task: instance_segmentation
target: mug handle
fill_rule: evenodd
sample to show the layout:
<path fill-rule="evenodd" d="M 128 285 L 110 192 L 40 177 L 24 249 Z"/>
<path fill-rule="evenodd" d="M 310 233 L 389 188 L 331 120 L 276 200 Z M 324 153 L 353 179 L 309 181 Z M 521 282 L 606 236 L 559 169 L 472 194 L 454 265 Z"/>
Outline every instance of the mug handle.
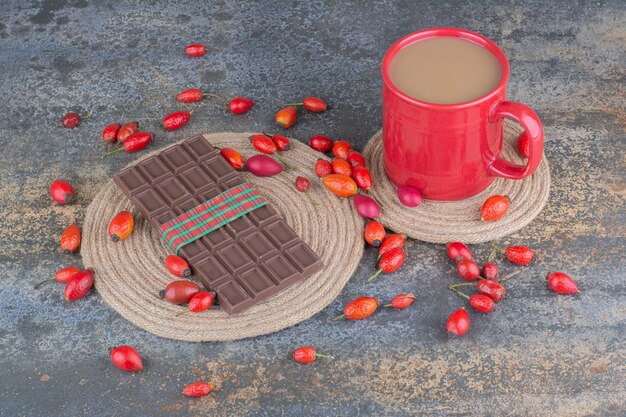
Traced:
<path fill-rule="evenodd" d="M 508 161 L 500 157 L 494 160 L 488 168 L 489 175 L 511 179 L 521 179 L 525 178 L 533 173 L 540 163 L 542 158 L 544 145 L 543 128 L 540 120 L 536 113 L 529 107 L 521 103 L 504 101 L 496 105 L 491 114 L 491 122 L 495 122 L 505 118 L 509 118 L 518 122 L 525 130 L 520 136 L 524 135 L 528 135 L 530 139 L 530 150 L 528 159 L 525 165 L 519 165 Z"/>

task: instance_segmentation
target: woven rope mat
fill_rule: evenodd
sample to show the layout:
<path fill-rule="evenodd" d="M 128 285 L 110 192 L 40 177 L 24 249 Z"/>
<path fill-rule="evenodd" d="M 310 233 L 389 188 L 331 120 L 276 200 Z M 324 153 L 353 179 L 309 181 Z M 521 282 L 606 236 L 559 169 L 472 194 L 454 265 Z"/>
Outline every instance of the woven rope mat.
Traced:
<path fill-rule="evenodd" d="M 542 162 L 532 175 L 522 180 L 510 180 L 498 178 L 484 191 L 472 197 L 457 202 L 441 202 L 424 200 L 420 206 L 413 208 L 406 207 L 399 202 L 394 184 L 385 176 L 382 153 L 382 130 L 371 138 L 364 151 L 364 156 L 371 173 L 374 184 L 369 194 L 378 201 L 381 207 L 380 221 L 388 228 L 418 240 L 435 243 L 444 243 L 452 241 L 461 241 L 467 243 L 480 243 L 495 240 L 519 230 L 531 222 L 542 210 L 549 196 L 550 176 L 548 164 L 544 153 Z M 501 219 L 495 222 L 482 222 L 479 218 L 480 209 L 487 198 L 493 194 L 508 195 L 512 201 L 508 213 Z M 506 119 L 504 128 L 503 147 L 503 156 L 513 162 L 522 164 L 526 161 L 517 152 L 516 141 L 523 128 L 513 122 Z"/>
<path fill-rule="evenodd" d="M 142 218 L 113 182 L 109 181 L 96 196 L 88 208 L 83 228 L 83 242 L 81 250 L 85 265 L 95 268 L 95 287 L 106 303 L 135 325 L 161 337 L 191 341 L 213 341 L 234 340 L 271 333 L 294 325 L 309 318 L 326 307 L 340 292 L 355 270 L 363 253 L 363 222 L 353 209 L 348 199 L 339 199 L 322 187 L 312 168 L 321 154 L 293 139 L 291 148 L 282 155 L 294 169 L 270 178 L 258 178 L 248 173 L 243 173 L 245 180 L 252 182 L 270 203 L 323 260 L 325 269 L 245 312 L 230 317 L 218 307 L 202 313 L 188 313 L 178 316 L 186 307 L 172 305 L 157 298 L 159 291 L 176 278 L 168 273 L 162 261 L 168 252 L 148 223 Z M 136 225 L 132 235 L 124 241 L 115 243 L 110 240 L 107 233 L 109 220 L 120 210 L 129 210 L 135 215 Z M 246 157 L 256 154 L 249 141 L 250 133 L 219 133 L 204 136 L 208 141 L 217 147 L 232 147 Z M 306 196 L 295 190 L 294 181 L 299 174 L 312 179 L 311 196 L 317 202 L 314 207 Z M 145 156 L 134 163 L 166 149 L 162 148 Z"/>

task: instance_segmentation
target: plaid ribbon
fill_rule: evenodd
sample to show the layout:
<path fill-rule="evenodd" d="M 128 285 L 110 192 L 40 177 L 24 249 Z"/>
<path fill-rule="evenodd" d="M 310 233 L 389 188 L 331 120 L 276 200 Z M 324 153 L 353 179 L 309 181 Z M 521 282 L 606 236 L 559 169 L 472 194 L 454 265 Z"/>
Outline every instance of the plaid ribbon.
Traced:
<path fill-rule="evenodd" d="M 252 184 L 245 183 L 226 190 L 217 196 L 178 216 L 164 224 L 160 226 L 161 237 L 165 244 L 177 254 L 180 248 L 185 245 L 254 210 L 267 204 L 266 200 L 256 191 Z"/>

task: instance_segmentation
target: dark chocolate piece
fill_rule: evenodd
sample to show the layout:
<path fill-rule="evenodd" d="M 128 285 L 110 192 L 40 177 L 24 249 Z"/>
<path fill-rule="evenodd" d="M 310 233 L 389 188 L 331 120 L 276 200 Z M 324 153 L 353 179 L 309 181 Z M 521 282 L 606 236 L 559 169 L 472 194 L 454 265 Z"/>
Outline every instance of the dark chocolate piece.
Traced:
<path fill-rule="evenodd" d="M 179 254 L 188 260 L 194 274 L 206 288 L 216 292 L 221 306 L 230 314 L 241 312 L 322 269 L 323 265 L 320 259 L 273 208 L 267 204 L 180 248 Z M 187 140 L 120 172 L 114 176 L 114 181 L 157 232 L 162 224 L 232 187 L 244 183 L 241 177 L 201 135 Z"/>

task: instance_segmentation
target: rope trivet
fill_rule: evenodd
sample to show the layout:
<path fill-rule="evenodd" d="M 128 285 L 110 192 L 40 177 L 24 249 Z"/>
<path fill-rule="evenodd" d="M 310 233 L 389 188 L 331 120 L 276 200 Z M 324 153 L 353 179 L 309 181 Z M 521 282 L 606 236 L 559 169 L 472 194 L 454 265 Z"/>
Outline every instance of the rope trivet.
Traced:
<path fill-rule="evenodd" d="M 87 210 L 83 228 L 83 240 L 81 251 L 85 265 L 95 268 L 95 287 L 106 303 L 135 325 L 161 337 L 191 341 L 211 341 L 234 340 L 271 333 L 294 325 L 309 318 L 326 307 L 341 291 L 357 267 L 363 252 L 363 222 L 351 205 L 350 200 L 337 198 L 325 189 L 317 179 L 312 167 L 321 154 L 292 139 L 290 149 L 282 155 L 294 169 L 269 178 L 258 178 L 244 171 L 243 178 L 252 183 L 269 202 L 322 259 L 325 266 L 323 270 L 260 304 L 240 314 L 229 316 L 219 308 L 213 308 L 203 313 L 178 315 L 187 308 L 173 305 L 158 298 L 159 291 L 176 278 L 167 272 L 162 260 L 168 253 L 158 234 L 138 213 L 111 180 L 100 190 Z M 225 133 L 205 135 L 207 140 L 217 147 L 231 147 L 247 157 L 256 153 L 248 139 L 251 133 Z M 135 229 L 128 239 L 115 243 L 108 236 L 107 230 L 110 219 L 121 210 L 131 210 L 136 220 Z M 294 183 L 297 176 L 306 176 L 312 180 L 311 195 L 316 205 L 295 189 Z M 144 156 L 140 160 L 165 149 L 165 147 Z"/>
<path fill-rule="evenodd" d="M 416 239 L 428 242 L 441 243 L 460 241 L 467 243 L 480 243 L 494 240 L 510 234 L 529 224 L 541 211 L 548 199 L 550 184 L 550 175 L 545 153 L 541 163 L 533 175 L 523 180 L 496 179 L 487 189 L 477 195 L 460 201 L 450 202 L 441 202 L 424 200 L 420 206 L 413 208 L 406 207 L 399 202 L 394 184 L 385 176 L 382 155 L 382 131 L 378 131 L 370 140 L 363 152 L 373 180 L 373 186 L 370 190 L 370 195 L 378 201 L 381 207 L 380 222 L 390 229 Z M 508 213 L 500 220 L 493 222 L 481 222 L 479 218 L 480 209 L 487 198 L 495 194 L 508 195 L 512 201 Z M 503 138 L 503 156 L 508 160 L 522 165 L 525 161 L 517 152 L 516 141 L 523 128 L 513 122 L 506 119 Z"/>

